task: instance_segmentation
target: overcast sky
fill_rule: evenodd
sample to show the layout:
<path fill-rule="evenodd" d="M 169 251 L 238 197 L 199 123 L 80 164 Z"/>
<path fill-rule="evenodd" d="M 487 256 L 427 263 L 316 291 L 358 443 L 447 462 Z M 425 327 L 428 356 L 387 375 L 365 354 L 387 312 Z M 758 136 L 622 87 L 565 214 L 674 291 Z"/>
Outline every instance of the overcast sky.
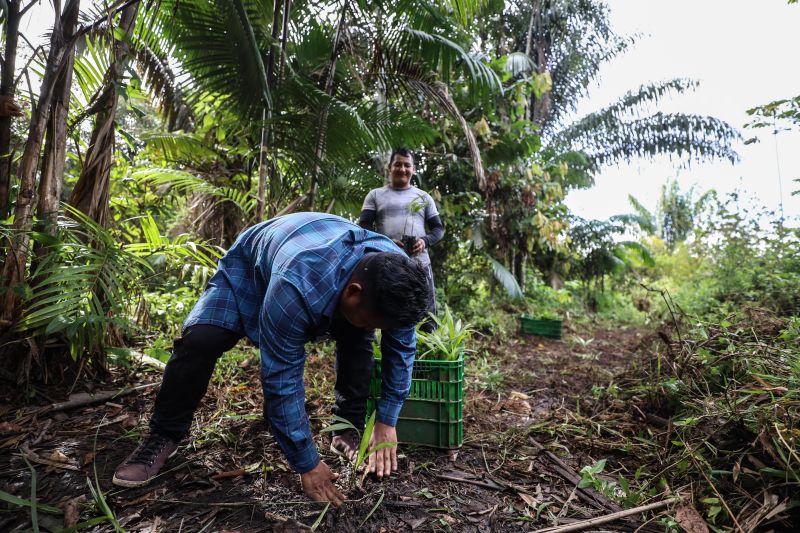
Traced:
<path fill-rule="evenodd" d="M 797 54 L 800 49 L 800 5 L 789 6 L 784 0 L 608 0 L 613 26 L 621 34 L 642 33 L 640 40 L 624 55 L 603 66 L 599 86 L 591 88 L 590 97 L 580 105 L 579 115 L 601 108 L 646 82 L 681 77 L 693 78 L 701 83 L 695 92 L 663 100 L 661 111 L 713 115 L 740 129 L 748 120 L 746 110 L 758 105 L 800 94 L 800 70 Z M 605 219 L 612 215 L 631 212 L 626 195 L 631 194 L 653 210 L 665 179 L 676 178 L 684 189 L 695 185 L 702 191 L 713 188 L 720 192 L 746 190 L 770 208 L 777 210 L 780 204 L 778 162 L 782 178 L 784 211 L 787 216 L 800 216 L 800 196 L 790 196 L 800 185 L 791 180 L 800 178 L 800 131 L 779 133 L 776 142 L 769 130 L 743 130 L 743 138 L 759 136 L 761 143 L 735 146 L 742 160 L 736 166 L 723 162 L 696 164 L 685 170 L 666 160 L 651 162 L 645 160 L 605 169 L 599 174 L 595 188 L 570 193 L 567 203 L 576 214 L 585 218 Z"/>

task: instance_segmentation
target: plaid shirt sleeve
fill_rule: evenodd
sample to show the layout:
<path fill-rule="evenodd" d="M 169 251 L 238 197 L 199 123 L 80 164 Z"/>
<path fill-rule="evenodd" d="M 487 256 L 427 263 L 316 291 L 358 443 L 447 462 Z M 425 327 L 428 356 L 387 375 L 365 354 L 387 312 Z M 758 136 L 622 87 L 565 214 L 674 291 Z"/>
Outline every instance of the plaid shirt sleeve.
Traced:
<path fill-rule="evenodd" d="M 392 427 L 396 426 L 400 411 L 409 392 L 411 386 L 412 372 L 416 351 L 416 334 L 415 327 L 394 329 L 383 332 L 381 339 L 382 367 L 382 373 L 383 377 L 381 399 L 377 411 L 376 420 Z"/>
<path fill-rule="evenodd" d="M 259 342 L 261 353 L 261 376 L 266 413 L 274 435 L 292 469 L 299 473 L 305 473 L 316 467 L 320 459 L 311 431 L 308 416 L 305 410 L 305 394 L 303 380 L 304 365 L 306 356 L 304 347 L 307 331 L 310 325 L 310 317 L 306 301 L 293 283 L 274 273 L 263 301 L 259 322 Z"/>

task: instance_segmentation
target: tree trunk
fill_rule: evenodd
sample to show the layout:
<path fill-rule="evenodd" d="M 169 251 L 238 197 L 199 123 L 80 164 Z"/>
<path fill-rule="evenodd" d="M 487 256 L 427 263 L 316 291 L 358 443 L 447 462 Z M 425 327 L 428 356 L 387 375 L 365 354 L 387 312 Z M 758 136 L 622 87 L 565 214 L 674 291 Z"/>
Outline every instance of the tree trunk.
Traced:
<path fill-rule="evenodd" d="M 318 133 L 315 151 L 315 160 L 311 187 L 309 195 L 309 209 L 314 212 L 318 185 L 318 180 L 321 169 L 321 161 L 325 156 L 325 142 L 329 109 L 329 105 L 326 104 L 320 112 L 318 127 Z M 326 72 L 324 91 L 330 97 L 332 96 L 339 45 L 344 28 L 348 6 L 347 0 L 343 4 L 342 9 L 333 43 L 331 54 Z"/>
<path fill-rule="evenodd" d="M 42 230 L 52 235 L 56 234 L 58 212 L 63 182 L 66 159 L 67 125 L 71 94 L 71 87 L 74 58 L 74 46 L 67 54 L 64 66 L 57 81 L 46 130 L 46 139 L 40 181 L 38 190 L 37 217 L 43 225 Z M 65 13 L 62 21 L 62 30 L 65 41 L 73 37 L 78 22 L 78 9 Z"/>
<path fill-rule="evenodd" d="M 521 289 L 524 291 L 526 279 L 526 266 L 528 253 L 525 249 L 521 248 L 514 253 L 514 275 Z M 524 242 L 521 246 L 525 246 Z"/>
<path fill-rule="evenodd" d="M 2 297 L 3 305 L 0 320 L 4 326 L 12 325 L 18 319 L 20 311 L 18 289 L 25 280 L 32 221 L 32 211 L 35 198 L 36 174 L 43 139 L 56 83 L 63 67 L 65 55 L 72 49 L 73 41 L 65 42 L 61 27 L 61 17 L 56 17 L 38 101 L 32 112 L 28 136 L 18 170 L 19 190 L 15 206 L 13 229 L 17 238 L 9 245 L 9 251 L 3 266 L 2 285 L 5 290 Z M 79 0 L 69 0 L 65 11 L 78 10 Z M 61 1 L 55 0 L 56 13 L 60 13 Z"/>
<path fill-rule="evenodd" d="M 5 30 L 6 36 L 4 55 L 0 66 L 2 70 L 0 74 L 0 94 L 11 96 L 15 95 L 14 79 L 19 31 L 19 25 L 21 17 L 19 0 L 11 0 L 7 3 L 8 11 Z M 0 219 L 5 219 L 8 214 L 8 210 L 11 170 L 11 158 L 10 149 L 12 116 L 0 117 Z"/>
<path fill-rule="evenodd" d="M 259 173 L 256 212 L 256 222 L 260 222 L 264 220 L 266 197 L 267 167 L 268 149 L 267 142 L 266 107 L 266 103 L 262 116 L 262 121 L 261 136 L 259 156 Z"/>
<path fill-rule="evenodd" d="M 530 54 L 535 52 L 536 58 L 537 73 L 542 74 L 547 71 L 548 53 L 548 45 L 542 21 L 543 0 L 534 0 L 532 9 L 526 53 Z M 529 118 L 532 122 L 541 126 L 547 122 L 551 114 L 552 98 L 552 90 L 548 90 L 539 97 L 531 96 L 532 103 Z M 535 46 L 532 50 L 530 42 L 535 41 Z"/>
<path fill-rule="evenodd" d="M 103 101 L 97 113 L 89 146 L 86 153 L 80 176 L 72 193 L 69 203 L 103 226 L 107 225 L 110 216 L 109 205 L 110 177 L 115 141 L 115 121 L 118 96 L 117 87 L 122 77 L 129 50 L 126 40 L 114 40 L 114 59 L 106 73 Z M 122 11 L 118 27 L 126 37 L 130 35 L 136 18 L 139 2 L 126 6 Z"/>
<path fill-rule="evenodd" d="M 266 109 L 263 118 L 260 151 L 259 182 L 257 204 L 257 219 L 260 223 L 266 210 L 269 217 L 274 216 L 277 208 L 277 199 L 279 187 L 276 175 L 276 168 L 268 160 L 268 147 L 272 142 L 272 135 L 271 122 L 273 114 L 273 108 Z M 268 54 L 267 73 L 267 80 L 271 94 L 274 94 L 275 79 L 276 47 L 280 53 L 277 42 L 283 25 L 281 21 L 281 0 L 274 0 L 273 16 L 271 38 L 272 45 Z M 269 181 L 269 203 L 266 197 L 267 181 Z"/>

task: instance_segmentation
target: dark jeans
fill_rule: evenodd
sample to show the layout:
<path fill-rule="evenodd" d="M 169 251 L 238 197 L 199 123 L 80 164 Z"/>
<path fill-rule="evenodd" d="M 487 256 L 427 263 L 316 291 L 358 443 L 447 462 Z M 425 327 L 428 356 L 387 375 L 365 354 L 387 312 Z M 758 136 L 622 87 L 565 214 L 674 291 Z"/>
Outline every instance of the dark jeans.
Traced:
<path fill-rule="evenodd" d="M 241 337 L 237 332 L 211 325 L 199 324 L 187 328 L 181 337 L 174 341 L 173 353 L 166 366 L 163 382 L 157 396 L 150 424 L 150 431 L 179 441 L 189 432 L 194 412 L 205 394 L 217 360 L 225 352 L 233 348 Z M 374 362 L 372 348 L 373 333 L 356 328 L 343 319 L 335 319 L 330 328 L 330 332 L 337 345 L 335 369 L 336 373 L 334 414 L 347 419 L 359 429 L 363 429 L 371 373 Z"/>
<path fill-rule="evenodd" d="M 433 277 L 432 268 L 429 263 L 426 268 L 428 283 L 431 293 L 431 298 L 428 309 L 428 312 L 435 315 L 437 310 L 435 288 Z M 426 316 L 419 325 L 420 330 L 429 333 L 436 329 L 436 323 L 431 318 Z"/>

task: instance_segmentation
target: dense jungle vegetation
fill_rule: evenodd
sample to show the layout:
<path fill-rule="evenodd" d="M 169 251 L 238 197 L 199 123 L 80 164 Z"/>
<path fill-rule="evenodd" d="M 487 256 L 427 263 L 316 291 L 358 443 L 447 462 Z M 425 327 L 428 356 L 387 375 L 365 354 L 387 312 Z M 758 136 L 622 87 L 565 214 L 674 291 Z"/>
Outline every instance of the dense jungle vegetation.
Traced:
<path fill-rule="evenodd" d="M 714 117 L 659 112 L 659 101 L 697 88 L 695 79 L 643 80 L 609 107 L 577 117 L 577 105 L 595 87 L 602 64 L 636 46 L 637 37 L 615 33 L 603 0 L 388 0 L 384 1 L 128 0 L 106 2 L 2 0 L 3 48 L 0 67 L 0 237 L 3 265 L 0 280 L 0 448 L 3 458 L 0 529 L 137 531 L 301 529 L 503 531 L 537 530 L 665 500 L 668 504 L 606 527 L 624 531 L 794 531 L 800 521 L 800 220 L 796 213 L 773 213 L 745 193 L 727 195 L 666 180 L 654 211 L 631 195 L 629 211 L 605 220 L 585 220 L 571 213 L 564 200 L 570 191 L 593 187 L 603 167 L 668 156 L 678 166 L 709 160 L 738 161 L 735 147 L 744 135 L 767 135 L 772 127 L 800 128 L 800 95 L 752 108 L 750 125 L 729 124 Z M 212 516 L 183 510 L 189 496 L 111 493 L 106 452 L 137 438 L 145 425 L 145 400 L 113 399 L 100 418 L 81 410 L 52 420 L 42 408 L 79 394 L 152 382 L 155 371 L 141 365 L 168 361 L 172 342 L 220 258 L 241 230 L 262 220 L 297 211 L 322 211 L 357 221 L 366 192 L 385 183 L 389 152 L 401 145 L 415 151 L 417 186 L 434 196 L 447 233 L 431 251 L 438 303 L 476 331 L 467 358 L 465 446 L 455 465 L 479 468 L 484 477 L 467 485 L 431 475 L 448 459 L 408 452 L 409 490 L 371 492 L 337 515 L 321 507 L 236 507 L 219 492 L 226 476 L 190 486 L 195 499 L 216 487 Z M 218 366 L 202 424 L 193 430 L 193 450 L 225 450 L 258 426 L 257 350 L 243 343 Z M 310 410 L 324 417 L 330 404 L 330 346 L 314 346 L 306 375 Z M 278 458 L 230 466 L 222 451 L 210 472 L 243 471 L 234 479 L 289 486 L 294 482 Z M 518 334 L 522 313 L 565 320 L 563 341 L 540 341 Z M 62 459 L 34 447 L 66 439 L 83 442 L 74 470 L 45 465 Z M 41 45 L 19 29 L 47 10 L 57 16 Z M 557 483 L 533 463 L 553 453 L 576 478 Z M 145 505 L 156 498 L 174 502 L 155 513 Z M 258 497 L 263 487 L 239 494 L 237 503 Z M 606 503 L 592 508 L 582 489 Z M 297 500 L 299 495 L 285 491 L 272 499 Z M 426 508 L 425 523 L 410 515 Z M 274 446 L 253 437 L 254 448 Z"/>

